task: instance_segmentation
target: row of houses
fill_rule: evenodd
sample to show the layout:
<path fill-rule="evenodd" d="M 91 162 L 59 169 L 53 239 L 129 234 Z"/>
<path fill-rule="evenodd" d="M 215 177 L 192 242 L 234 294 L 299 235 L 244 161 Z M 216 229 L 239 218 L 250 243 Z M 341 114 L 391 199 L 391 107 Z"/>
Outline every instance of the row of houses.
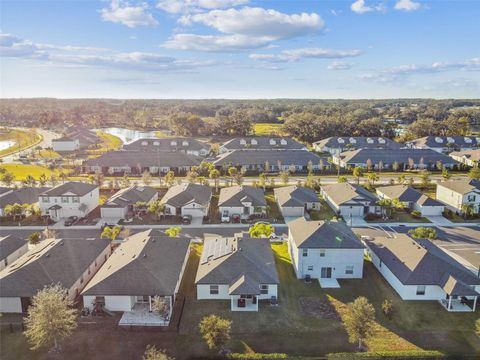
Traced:
<path fill-rule="evenodd" d="M 53 150 L 60 153 L 77 151 L 81 149 L 85 149 L 92 146 L 96 145 L 100 143 L 100 138 L 92 131 L 88 129 L 81 127 L 70 127 L 65 130 L 63 136 L 52 140 L 52 146 Z"/>

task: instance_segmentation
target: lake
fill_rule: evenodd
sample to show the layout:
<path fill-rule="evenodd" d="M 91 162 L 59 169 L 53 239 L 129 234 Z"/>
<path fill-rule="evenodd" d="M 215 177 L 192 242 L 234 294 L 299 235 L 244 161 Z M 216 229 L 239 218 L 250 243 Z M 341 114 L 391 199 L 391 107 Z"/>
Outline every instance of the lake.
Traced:
<path fill-rule="evenodd" d="M 0 142 L 0 151 L 7 149 L 13 146 L 16 142 L 13 140 L 3 140 L 1 141 Z"/>
<path fill-rule="evenodd" d="M 105 128 L 100 130 L 107 133 L 116 136 L 122 140 L 124 144 L 128 144 L 142 138 L 156 138 L 155 131 L 144 131 L 121 128 L 111 127 L 113 128 Z"/>

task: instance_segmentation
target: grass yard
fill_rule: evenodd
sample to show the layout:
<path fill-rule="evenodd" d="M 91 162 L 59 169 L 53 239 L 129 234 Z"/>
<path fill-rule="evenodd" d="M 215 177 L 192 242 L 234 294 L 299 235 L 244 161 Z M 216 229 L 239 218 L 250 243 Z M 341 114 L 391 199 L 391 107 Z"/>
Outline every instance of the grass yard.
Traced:
<path fill-rule="evenodd" d="M 43 137 L 34 130 L 32 131 L 25 131 L 14 129 L 4 128 L 0 128 L 0 141 L 15 141 L 15 144 L 12 146 L 0 151 L 0 157 L 6 156 L 20 151 L 36 145 L 42 141 Z"/>
<path fill-rule="evenodd" d="M 408 213 L 400 210 L 401 211 L 393 211 L 393 213 L 391 218 L 386 220 L 379 218 L 380 219 L 367 220 L 367 222 L 378 223 L 389 223 L 396 222 L 417 223 L 430 223 L 431 221 L 424 217 L 418 217 L 420 218 L 415 217 Z"/>
<path fill-rule="evenodd" d="M 336 217 L 337 216 L 333 210 L 328 205 L 324 200 L 320 200 L 321 208 L 320 210 L 314 210 L 310 211 L 310 214 L 311 220 L 330 220 Z"/>
<path fill-rule="evenodd" d="M 254 126 L 254 134 L 258 136 L 267 136 L 269 135 L 284 136 L 285 134 L 282 129 L 283 124 L 279 123 L 255 123 Z"/>
<path fill-rule="evenodd" d="M 60 175 L 61 171 L 57 169 L 56 170 L 52 170 L 46 167 L 38 165 L 28 164 L 0 164 L 0 168 L 5 169 L 10 172 L 15 176 L 15 180 L 19 181 L 23 180 L 29 175 L 33 176 L 37 181 L 43 173 L 49 178 L 54 172 L 58 176 Z"/>
<path fill-rule="evenodd" d="M 49 149 L 41 149 L 43 150 L 39 150 L 38 155 L 40 158 L 49 159 L 61 158 L 62 156 L 57 152 L 53 150 Z"/>
<path fill-rule="evenodd" d="M 449 212 L 447 216 L 445 216 L 447 219 L 455 223 L 480 223 L 480 215 L 476 215 L 475 217 L 466 219 L 462 216 L 458 215 L 457 214 L 453 212 Z"/>
<path fill-rule="evenodd" d="M 116 150 L 120 148 L 123 144 L 122 140 L 116 136 L 102 131 L 97 131 L 96 134 L 99 138 L 101 142 L 97 147 L 87 150 L 88 153 L 94 155 L 99 155 L 109 151 Z"/>
<path fill-rule="evenodd" d="M 265 198 L 267 205 L 267 215 L 268 219 L 271 219 L 276 221 L 277 222 L 282 222 L 285 220 L 284 219 L 277 202 L 276 201 L 273 192 L 268 192 L 268 190 L 265 194 Z"/>

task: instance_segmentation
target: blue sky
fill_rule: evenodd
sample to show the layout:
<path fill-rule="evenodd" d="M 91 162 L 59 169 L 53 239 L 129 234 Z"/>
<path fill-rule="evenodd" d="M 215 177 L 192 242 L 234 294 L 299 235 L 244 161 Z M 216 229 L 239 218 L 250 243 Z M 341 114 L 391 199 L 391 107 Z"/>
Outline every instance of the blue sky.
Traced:
<path fill-rule="evenodd" d="M 34 1 L 0 1 L 1 97 L 33 97 L 188 98 L 381 98 L 400 97 L 479 98 L 480 92 L 480 1 L 362 0 L 324 1 L 281 0 L 271 1 L 227 0 L 176 0 Z"/>

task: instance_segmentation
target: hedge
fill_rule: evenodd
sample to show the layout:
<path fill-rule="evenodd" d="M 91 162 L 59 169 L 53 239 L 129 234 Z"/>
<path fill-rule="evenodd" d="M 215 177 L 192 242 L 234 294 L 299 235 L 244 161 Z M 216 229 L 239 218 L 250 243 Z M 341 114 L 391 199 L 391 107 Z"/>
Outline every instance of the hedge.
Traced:
<path fill-rule="evenodd" d="M 380 351 L 374 352 L 352 353 L 335 353 L 327 354 L 326 357 L 329 360 L 338 360 L 361 359 L 367 359 L 371 360 L 376 359 L 401 360 L 416 359 L 414 360 L 429 359 L 438 359 L 445 358 L 445 355 L 438 351 L 420 350 L 413 350 L 409 351 Z"/>

